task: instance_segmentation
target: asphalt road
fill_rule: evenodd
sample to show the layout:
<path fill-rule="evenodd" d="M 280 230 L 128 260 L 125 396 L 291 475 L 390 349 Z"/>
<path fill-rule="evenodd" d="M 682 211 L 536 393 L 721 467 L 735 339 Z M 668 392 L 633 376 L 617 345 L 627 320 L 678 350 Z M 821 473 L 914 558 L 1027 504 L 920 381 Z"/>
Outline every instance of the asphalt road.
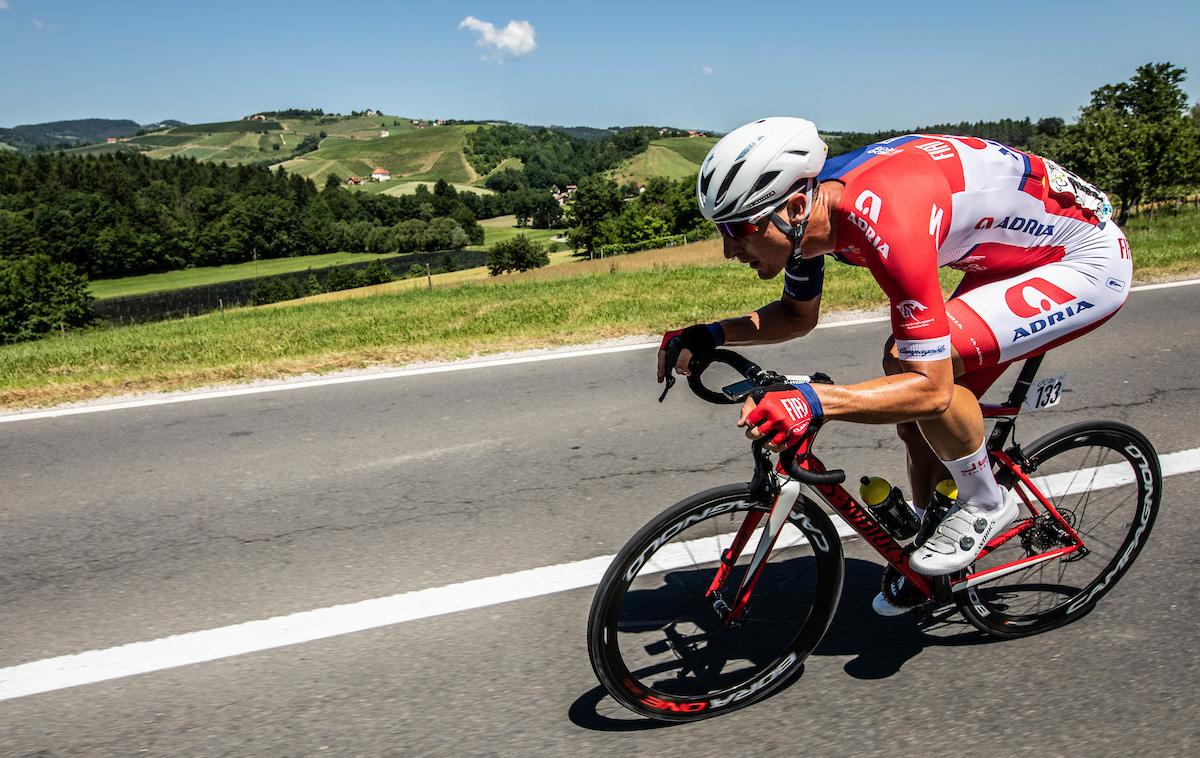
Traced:
<path fill-rule="evenodd" d="M 612 554 L 650 516 L 693 491 L 747 478 L 749 455 L 731 409 L 706 406 L 679 388 L 661 407 L 656 401 L 652 349 L 0 424 L 0 681 L 22 664 Z M 1196 497 L 1200 473 L 1167 478 L 1159 521 L 1137 564 L 1093 614 L 1062 630 L 1015 642 L 985 640 L 961 626 L 925 634 L 908 618 L 881 620 L 869 612 L 881 561 L 858 541 L 847 543 L 847 585 L 832 629 L 795 684 L 762 703 L 721 718 L 673 728 L 639 721 L 601 694 L 587 660 L 583 637 L 593 588 L 586 586 L 277 647 L 199 663 L 0 700 L 0 755 L 643 755 L 677 756 L 986 753 L 993 755 L 1194 755 L 1199 752 L 1200 674 Z M 1199 448 L 1200 286 L 1141 292 L 1103 329 L 1051 354 L 1042 373 L 1069 373 L 1065 403 L 1018 423 L 1022 440 L 1075 420 L 1110 417 L 1142 428 L 1162 453 Z M 800 343 L 747 350 L 764 365 L 794 371 L 822 369 L 844 383 L 877 375 L 885 322 L 816 331 Z M 819 445 L 826 463 L 902 481 L 902 450 L 888 428 L 842 425 L 825 430 Z"/>

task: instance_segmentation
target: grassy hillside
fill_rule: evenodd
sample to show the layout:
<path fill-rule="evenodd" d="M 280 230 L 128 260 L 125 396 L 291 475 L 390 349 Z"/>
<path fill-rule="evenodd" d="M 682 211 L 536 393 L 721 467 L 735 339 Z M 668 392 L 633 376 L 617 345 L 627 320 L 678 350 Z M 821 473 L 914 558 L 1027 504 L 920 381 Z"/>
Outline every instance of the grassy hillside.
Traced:
<path fill-rule="evenodd" d="M 452 125 L 420 129 L 406 128 L 385 138 L 361 139 L 332 135 L 323 141 L 319 149 L 283 163 L 286 170 L 312 179 L 320 185 L 328 175 L 335 173 L 344 179 L 352 175 L 368 177 L 375 168 L 384 168 L 391 172 L 393 179 L 432 182 L 440 179 L 463 184 L 475 182 L 480 177 L 467 163 L 463 154 L 466 134 L 480 127 L 476 125 Z"/>
<path fill-rule="evenodd" d="M 270 259 L 217 266 L 200 267 L 168 272 L 111 279 L 92 280 L 89 284 L 90 293 L 97 299 L 123 297 L 226 282 L 324 268 L 337 265 L 361 263 L 376 259 L 396 258 L 398 254 L 340 253 Z"/>
<path fill-rule="evenodd" d="M 241 120 L 184 125 L 130 138 L 115 145 L 101 144 L 75 149 L 69 152 L 81 154 L 100 154 L 118 151 L 140 151 L 153 158 L 188 157 L 203 161 L 237 164 L 261 162 L 267 160 L 286 161 L 306 136 L 319 137 L 323 131 L 331 144 L 378 140 L 381 128 L 386 129 L 392 134 L 415 131 L 410 119 L 398 116 L 380 115 L 371 117 L 340 118 L 333 116 L 271 119 L 264 121 Z"/>
<path fill-rule="evenodd" d="M 35 406 L 141 390 L 161 390 L 420 360 L 444 360 L 480 353 L 585 342 L 630 334 L 656 334 L 668 327 L 742 313 L 778 297 L 779 281 L 760 281 L 742 266 L 725 263 L 718 239 L 687 246 L 587 262 L 576 262 L 490 279 L 482 269 L 436 276 L 432 292 L 421 288 L 421 280 L 408 280 L 322 297 L 321 302 L 290 303 L 129 327 L 91 329 L 0 348 L 0 408 Z M 1135 218 L 1128 226 L 1138 282 L 1193 274 L 1200 269 L 1200 238 L 1195 210 L 1175 215 Z M 880 306 L 887 302 L 865 269 L 836 265 L 827 276 L 823 310 Z M 942 269 L 942 285 L 949 293 L 959 272 Z"/>
<path fill-rule="evenodd" d="M 281 117 L 260 121 L 241 120 L 182 125 L 124 139 L 119 143 L 92 145 L 69 151 L 80 155 L 135 151 L 160 160 L 176 156 L 208 162 L 224 162 L 232 165 L 267 162 L 322 185 L 330 175 L 369 177 L 376 168 L 385 168 L 392 174 L 392 182 L 365 185 L 360 191 L 400 195 L 414 191 L 417 183 L 432 183 L 442 179 L 459 187 L 481 187 L 488 175 L 479 175 L 465 156 L 467 134 L 486 126 L 468 123 L 417 128 L 410 118 L 390 115 L 350 117 L 324 116 Z M 644 182 L 653 175 L 681 179 L 693 175 L 716 139 L 679 137 L 653 140 L 646 151 L 630 158 L 608 174 L 618 182 Z M 301 155 L 293 155 L 304 138 L 320 139 L 319 148 Z M 521 160 L 514 157 L 504 159 L 491 173 L 523 168 Z"/>
<path fill-rule="evenodd" d="M 620 184 L 632 181 L 644 184 L 650 177 L 662 176 L 674 179 L 681 179 L 693 176 L 699 169 L 700 164 L 717 140 L 716 138 L 690 138 L 685 137 L 653 140 L 645 151 L 627 160 L 610 172 L 610 176 Z"/>
<path fill-rule="evenodd" d="M 358 191 L 373 194 L 383 194 L 393 196 L 398 196 L 412 194 L 416 192 L 418 186 L 424 185 L 432 190 L 431 181 L 418 181 L 394 180 L 389 182 L 368 182 L 362 185 L 346 187 L 351 191 Z M 495 194 L 493 190 L 487 188 L 464 183 L 450 182 L 453 187 L 460 192 L 464 191 L 479 194 Z"/>

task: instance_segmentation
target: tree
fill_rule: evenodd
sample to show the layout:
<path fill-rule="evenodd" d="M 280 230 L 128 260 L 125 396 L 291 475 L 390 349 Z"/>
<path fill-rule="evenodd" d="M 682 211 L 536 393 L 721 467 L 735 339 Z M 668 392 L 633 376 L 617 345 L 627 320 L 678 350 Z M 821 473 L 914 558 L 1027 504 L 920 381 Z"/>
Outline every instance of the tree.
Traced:
<path fill-rule="evenodd" d="M 622 206 L 622 202 L 617 185 L 613 181 L 597 175 L 587 177 L 581 180 L 575 192 L 571 211 L 572 221 L 575 228 L 573 236 L 582 243 L 590 255 L 601 232 L 601 225 L 606 218 L 619 212 Z"/>
<path fill-rule="evenodd" d="M 510 239 L 496 244 L 487 254 L 489 274 L 494 277 L 509 271 L 524 271 L 549 265 L 549 257 L 544 246 L 538 242 L 531 240 L 524 234 L 519 234 Z"/>
<path fill-rule="evenodd" d="M 382 261 L 376 259 L 371 261 L 361 273 L 361 281 L 364 286 L 391 282 L 394 278 L 391 272 Z"/>
<path fill-rule="evenodd" d="M 533 228 L 547 229 L 552 228 L 560 222 L 563 216 L 563 209 L 550 193 L 542 192 L 536 194 L 531 204 L 530 215 L 530 223 Z"/>
<path fill-rule="evenodd" d="M 1116 194 L 1119 205 L 1118 224 L 1123 226 L 1135 204 L 1162 196 L 1176 186 L 1196 181 L 1196 136 L 1186 110 L 1187 97 L 1181 86 L 1187 71 L 1167 63 L 1150 63 L 1139 67 L 1130 81 L 1103 86 L 1093 91 L 1091 103 L 1083 108 L 1078 123 L 1064 131 L 1062 138 L 1054 144 L 1054 153 L 1069 167 Z"/>
<path fill-rule="evenodd" d="M 324 189 L 328 190 L 340 188 L 343 180 L 336 173 L 332 173 L 325 179 Z"/>
<path fill-rule="evenodd" d="M 43 245 L 34 225 L 23 216 L 17 213 L 6 210 L 0 210 L 0 258 L 8 257 L 19 258 L 38 253 L 42 251 Z"/>
<path fill-rule="evenodd" d="M 426 227 L 424 240 L 422 248 L 426 250 L 443 250 L 460 249 L 469 244 L 469 238 L 456 221 L 447 217 L 433 218 Z"/>
<path fill-rule="evenodd" d="M 86 325 L 91 319 L 91 301 L 87 279 L 68 263 L 56 263 L 45 253 L 35 253 L 19 259 L 0 258 L 0 343 L 10 343 L 37 338 L 57 329 Z"/>

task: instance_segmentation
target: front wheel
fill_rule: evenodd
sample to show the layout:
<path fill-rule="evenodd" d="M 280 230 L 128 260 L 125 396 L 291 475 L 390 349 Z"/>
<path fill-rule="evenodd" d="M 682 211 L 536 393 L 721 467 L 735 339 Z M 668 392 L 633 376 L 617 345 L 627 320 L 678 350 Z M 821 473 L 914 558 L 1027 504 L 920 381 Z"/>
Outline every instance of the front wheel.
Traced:
<path fill-rule="evenodd" d="M 1087 614 L 1129 568 L 1147 540 L 1156 517 L 1161 497 L 1162 477 L 1158 456 L 1149 441 L 1138 431 L 1117 421 L 1076 423 L 1045 435 L 1025 448 L 1026 470 L 1033 482 L 1082 539 L 1087 551 L 1044 562 L 958 594 L 958 609 L 972 625 L 996 637 L 1021 637 L 1059 627 Z M 975 565 L 975 571 L 983 571 L 1071 543 L 1048 515 L 1035 519 L 1023 510 L 1019 518 L 1031 523 L 1020 537 L 1012 538 Z"/>
<path fill-rule="evenodd" d="M 843 565 L 840 537 L 826 514 L 812 501 L 802 496 L 796 501 L 756 585 L 747 612 L 739 623 L 726 624 L 707 595 L 721 558 L 748 513 L 770 511 L 743 483 L 705 491 L 674 505 L 641 529 L 616 556 L 596 591 L 589 617 L 588 652 L 595 674 L 614 699 L 640 715 L 662 720 L 679 721 L 705 718 L 731 711 L 762 699 L 790 681 L 827 629 L 835 612 L 842 585 Z M 766 518 L 731 571 L 726 586 L 739 587 Z"/>

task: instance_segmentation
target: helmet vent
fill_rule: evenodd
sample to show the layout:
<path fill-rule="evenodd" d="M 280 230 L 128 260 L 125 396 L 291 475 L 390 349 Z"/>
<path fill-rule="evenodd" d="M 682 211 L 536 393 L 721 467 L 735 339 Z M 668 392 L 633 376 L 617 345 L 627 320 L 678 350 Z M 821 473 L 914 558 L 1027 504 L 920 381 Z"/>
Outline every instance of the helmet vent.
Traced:
<path fill-rule="evenodd" d="M 716 210 L 713 216 L 714 220 L 724 220 L 738 207 L 738 199 L 735 198 L 735 200 Z"/>
<path fill-rule="evenodd" d="M 715 201 L 718 204 L 722 202 L 726 193 L 733 182 L 736 176 L 744 164 L 744 160 L 733 165 L 725 177 L 720 186 Z"/>
<path fill-rule="evenodd" d="M 810 152 L 806 150 L 791 150 L 786 152 L 790 154 L 797 155 L 803 157 L 807 156 Z"/>
<path fill-rule="evenodd" d="M 715 172 L 710 172 L 706 175 L 702 172 L 699 185 L 701 196 L 707 196 L 712 177 Z"/>
<path fill-rule="evenodd" d="M 762 175 L 748 194 L 751 195 L 759 191 L 764 189 L 780 175 L 780 171 L 766 172 Z"/>

